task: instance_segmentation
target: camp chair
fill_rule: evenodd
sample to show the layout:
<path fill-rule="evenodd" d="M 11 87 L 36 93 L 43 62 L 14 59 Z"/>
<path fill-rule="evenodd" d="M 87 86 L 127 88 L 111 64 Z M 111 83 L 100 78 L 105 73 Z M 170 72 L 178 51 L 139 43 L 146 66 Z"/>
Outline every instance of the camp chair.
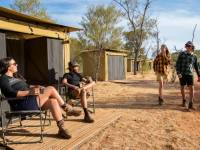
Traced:
<path fill-rule="evenodd" d="M 46 111 L 42 111 L 41 108 L 38 110 L 28 110 L 22 111 L 24 110 L 18 111 L 14 111 L 11 106 L 8 102 L 11 101 L 15 100 L 19 100 L 21 98 L 7 98 L 1 93 L 1 89 L 0 91 L 0 100 L 1 118 L 1 124 L 2 132 L 3 144 L 6 145 L 10 143 L 14 143 L 18 144 L 23 143 L 30 143 L 43 142 L 43 133 L 45 122 L 46 118 L 47 120 L 48 112 Z M 17 142 L 11 141 L 7 141 L 6 136 L 7 132 L 8 134 L 8 130 L 9 124 L 13 123 L 12 122 L 14 118 L 16 122 L 18 119 L 21 127 L 22 127 L 22 119 L 26 119 L 26 117 L 28 117 L 32 118 L 32 116 L 39 116 L 39 122 L 40 122 L 38 127 L 40 127 L 40 139 L 38 140 L 28 142 L 24 142 L 18 141 Z M 51 123 L 49 118 L 49 120 L 49 126 Z M 44 120 L 44 123 L 41 122 Z M 45 115 L 45 117 L 42 116 Z M 34 127 L 36 127 L 35 125 Z"/>
<path fill-rule="evenodd" d="M 63 96 L 67 103 L 73 102 L 71 104 L 74 106 L 79 106 L 80 104 L 80 98 L 74 99 L 70 99 L 69 97 L 68 90 L 68 86 L 63 84 L 62 83 L 62 79 L 64 78 L 60 77 L 59 76 L 59 81 L 57 86 L 59 87 L 57 88 L 60 95 Z M 89 112 L 91 113 L 95 113 L 95 98 L 94 93 L 94 89 L 92 86 L 91 91 L 91 95 L 90 95 L 92 98 L 92 105 L 91 103 L 92 107 L 92 110 L 88 109 Z"/>

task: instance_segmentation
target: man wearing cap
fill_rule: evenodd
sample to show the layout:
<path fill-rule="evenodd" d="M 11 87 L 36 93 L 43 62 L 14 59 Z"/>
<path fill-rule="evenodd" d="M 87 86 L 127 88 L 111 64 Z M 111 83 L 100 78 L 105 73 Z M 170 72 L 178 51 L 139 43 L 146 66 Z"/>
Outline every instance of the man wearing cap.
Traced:
<path fill-rule="evenodd" d="M 186 51 L 180 53 L 177 60 L 176 64 L 176 68 L 177 74 L 179 78 L 181 87 L 181 92 L 183 100 L 182 102 L 182 106 L 185 107 L 186 105 L 185 90 L 185 86 L 186 84 L 189 88 L 189 95 L 190 97 L 188 106 L 188 110 L 193 109 L 195 109 L 193 105 L 194 91 L 194 83 L 193 70 L 194 68 L 196 72 L 198 77 L 198 83 L 200 80 L 200 72 L 198 66 L 197 60 L 197 56 L 193 53 L 195 48 L 192 42 L 190 41 L 188 41 L 185 45 Z"/>
<path fill-rule="evenodd" d="M 94 122 L 94 121 L 90 115 L 87 108 L 87 97 L 88 89 L 89 89 L 96 83 L 90 79 L 85 79 L 79 72 L 79 64 L 76 62 L 69 62 L 68 67 L 69 65 L 69 73 L 65 73 L 63 77 L 62 83 L 68 86 L 68 94 L 70 99 L 73 99 L 80 98 L 82 107 L 83 107 L 84 112 L 85 116 L 84 117 L 84 121 L 90 123 Z M 84 81 L 86 84 L 83 86 L 81 86 L 81 82 Z"/>

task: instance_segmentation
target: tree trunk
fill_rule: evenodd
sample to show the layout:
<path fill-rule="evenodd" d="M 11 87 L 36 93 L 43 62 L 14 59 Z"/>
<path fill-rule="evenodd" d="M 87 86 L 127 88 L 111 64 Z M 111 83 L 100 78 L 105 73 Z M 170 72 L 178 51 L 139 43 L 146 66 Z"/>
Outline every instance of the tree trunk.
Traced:
<path fill-rule="evenodd" d="M 95 80 L 97 83 L 98 79 L 100 70 L 101 58 L 102 52 L 102 48 L 100 48 L 99 51 L 98 59 L 97 64 L 97 66 L 95 74 Z"/>
<path fill-rule="evenodd" d="M 134 62 L 134 75 L 137 75 L 137 70 L 138 72 L 137 67 L 138 69 L 137 61 L 138 57 L 136 53 L 135 55 Z"/>

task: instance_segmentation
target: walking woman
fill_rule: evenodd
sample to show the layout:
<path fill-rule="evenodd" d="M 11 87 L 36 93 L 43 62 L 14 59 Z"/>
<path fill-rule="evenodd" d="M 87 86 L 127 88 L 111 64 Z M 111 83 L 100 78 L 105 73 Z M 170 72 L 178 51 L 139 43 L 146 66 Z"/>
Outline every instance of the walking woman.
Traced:
<path fill-rule="evenodd" d="M 161 49 L 159 53 L 154 60 L 153 65 L 154 73 L 155 71 L 157 78 L 158 83 L 159 81 L 159 94 L 158 101 L 159 105 L 162 105 L 164 103 L 163 94 L 163 90 L 164 82 L 166 82 L 168 78 L 168 75 L 169 71 L 168 71 L 170 63 L 171 63 L 171 59 L 169 51 L 166 45 L 164 44 L 162 44 L 161 47 Z"/>
<path fill-rule="evenodd" d="M 10 103 L 12 109 L 17 110 L 38 110 L 40 106 L 41 110 L 50 110 L 54 119 L 57 123 L 58 129 L 58 135 L 59 137 L 67 139 L 71 138 L 71 134 L 69 132 L 65 127 L 61 109 L 74 115 L 78 115 L 81 113 L 77 110 L 74 110 L 71 106 L 65 103 L 54 87 L 50 86 L 44 88 L 43 93 L 38 92 L 40 91 L 38 87 L 31 86 L 27 84 L 25 80 L 20 78 L 14 77 L 17 72 L 17 66 L 18 66 L 14 59 L 10 57 L 8 57 L 0 60 L 0 75 L 1 73 L 0 82 L 0 86 L 1 90 L 5 97 L 13 98 L 16 97 L 24 97 L 24 99 L 15 100 L 11 102 Z"/>

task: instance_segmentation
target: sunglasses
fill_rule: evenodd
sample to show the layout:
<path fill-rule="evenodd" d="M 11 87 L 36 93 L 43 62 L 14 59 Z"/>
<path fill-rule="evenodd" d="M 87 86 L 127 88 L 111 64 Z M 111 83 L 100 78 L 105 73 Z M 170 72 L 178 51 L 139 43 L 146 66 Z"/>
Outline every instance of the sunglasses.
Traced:
<path fill-rule="evenodd" d="M 12 64 L 10 64 L 10 66 L 15 65 L 13 66 L 17 66 L 17 63 L 16 62 Z"/>
<path fill-rule="evenodd" d="M 186 47 L 192 47 L 192 45 L 187 45 L 186 43 Z"/>

